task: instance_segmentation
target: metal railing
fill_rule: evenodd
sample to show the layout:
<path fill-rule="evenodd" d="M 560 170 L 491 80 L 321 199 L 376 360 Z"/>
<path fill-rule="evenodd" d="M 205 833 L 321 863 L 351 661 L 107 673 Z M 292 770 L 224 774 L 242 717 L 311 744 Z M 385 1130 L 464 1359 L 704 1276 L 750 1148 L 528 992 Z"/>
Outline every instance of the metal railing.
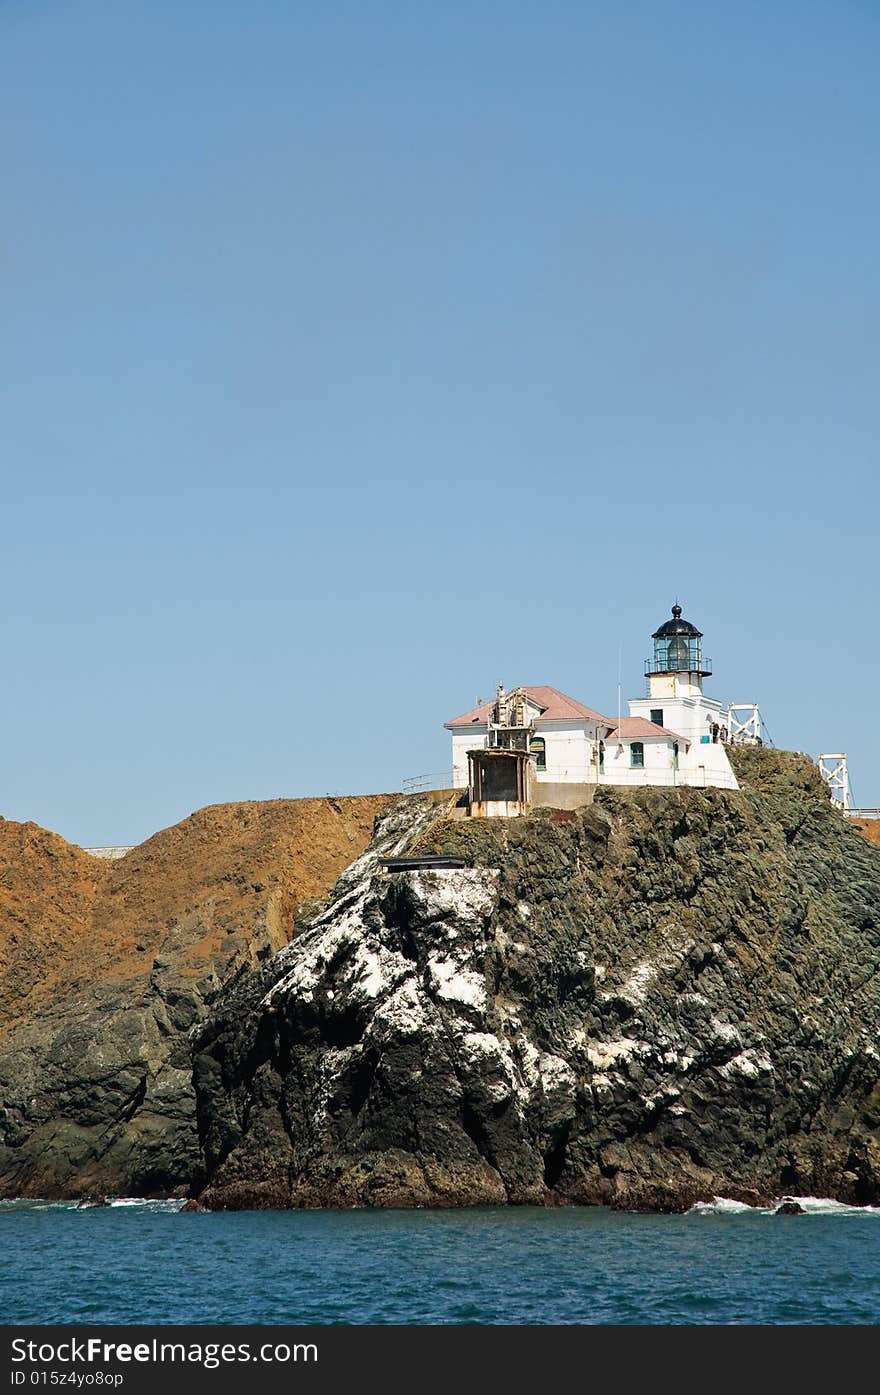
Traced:
<path fill-rule="evenodd" d="M 450 769 L 443 772 L 413 776 L 403 780 L 402 788 L 404 793 L 413 793 L 431 790 L 444 790 L 453 788 L 453 773 Z"/>
<path fill-rule="evenodd" d="M 712 661 L 707 657 L 695 654 L 693 666 L 687 665 L 673 665 L 662 660 L 654 659 L 645 659 L 644 664 L 645 675 L 672 673 L 697 673 L 703 676 L 712 676 Z"/>
<path fill-rule="evenodd" d="M 880 808 L 859 808 L 847 807 L 843 811 L 847 817 L 858 820 L 863 819 L 867 820 L 880 819 Z"/>

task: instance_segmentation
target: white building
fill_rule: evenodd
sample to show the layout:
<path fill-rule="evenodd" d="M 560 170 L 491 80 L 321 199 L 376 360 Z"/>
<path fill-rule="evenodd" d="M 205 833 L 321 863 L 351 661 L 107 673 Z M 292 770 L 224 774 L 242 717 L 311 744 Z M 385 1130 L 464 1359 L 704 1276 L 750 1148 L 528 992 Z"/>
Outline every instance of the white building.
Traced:
<path fill-rule="evenodd" d="M 654 657 L 646 662 L 648 696 L 628 702 L 630 716 L 612 719 L 549 686 L 524 686 L 507 693 L 501 684 L 494 699 L 444 724 L 452 732 L 453 786 L 469 789 L 471 806 L 485 813 L 513 814 L 534 803 L 574 808 L 583 800 L 583 785 L 667 786 L 688 785 L 738 788 L 724 745 L 727 735 L 721 703 L 704 695 L 701 684 L 712 668 L 702 654 L 700 630 L 681 618 L 681 607 L 674 606 L 672 618 L 653 633 Z"/>
<path fill-rule="evenodd" d="M 490 727 L 508 727 L 508 717 L 516 717 L 510 728 L 527 730 L 537 779 L 547 782 L 583 783 L 594 761 L 599 741 L 608 724 L 601 714 L 548 686 L 524 686 L 507 695 L 501 685 L 495 699 L 444 724 L 452 733 L 453 784 L 456 789 L 468 786 L 468 750 L 490 745 Z"/>

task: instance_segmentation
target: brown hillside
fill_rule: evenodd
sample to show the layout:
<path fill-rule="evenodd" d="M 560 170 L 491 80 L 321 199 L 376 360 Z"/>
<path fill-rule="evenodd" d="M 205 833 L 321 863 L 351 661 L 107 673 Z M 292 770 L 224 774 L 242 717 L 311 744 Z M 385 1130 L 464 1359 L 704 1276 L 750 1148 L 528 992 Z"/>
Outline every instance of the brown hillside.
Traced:
<path fill-rule="evenodd" d="M 0 820 L 0 1037 L 34 1003 L 56 994 L 75 964 L 87 971 L 101 955 L 90 932 L 97 900 L 107 882 L 111 864 L 100 861 L 36 824 Z"/>
<path fill-rule="evenodd" d="M 104 962 L 104 972 L 114 977 L 126 975 L 131 965 L 173 949 L 178 970 L 199 973 L 206 960 L 220 951 L 229 936 L 265 932 L 273 950 L 290 938 L 295 908 L 302 902 L 324 896 L 340 874 L 368 845 L 376 816 L 389 805 L 389 795 L 241 803 L 210 806 L 156 835 L 111 866 L 110 876 L 97 902 L 93 922 L 99 944 L 112 946 L 112 956 Z"/>
<path fill-rule="evenodd" d="M 102 861 L 35 824 L 0 820 L 0 1036 L 31 1009 L 96 980 L 126 980 L 150 973 L 155 955 L 172 950 L 180 968 L 197 974 L 222 948 L 227 937 L 266 928 L 273 949 L 288 939 L 297 904 L 324 895 L 340 873 L 368 844 L 375 816 L 389 804 L 388 795 L 330 799 L 281 800 L 209 806 L 157 834 L 119 861 Z"/>
<path fill-rule="evenodd" d="M 868 840 L 874 844 L 880 846 L 880 819 L 871 819 L 867 820 L 860 820 L 854 821 L 859 829 Z"/>

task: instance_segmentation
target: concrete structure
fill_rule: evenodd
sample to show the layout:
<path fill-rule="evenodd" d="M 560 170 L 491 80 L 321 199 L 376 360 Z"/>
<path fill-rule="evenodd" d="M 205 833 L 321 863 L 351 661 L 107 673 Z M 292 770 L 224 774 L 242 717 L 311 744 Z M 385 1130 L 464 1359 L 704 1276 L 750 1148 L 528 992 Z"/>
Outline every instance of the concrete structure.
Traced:
<path fill-rule="evenodd" d="M 527 750 L 485 747 L 469 751 L 469 810 L 472 815 L 484 817 L 513 817 L 527 812 L 531 802 L 532 760 Z"/>
<path fill-rule="evenodd" d="M 444 724 L 452 734 L 453 785 L 468 790 L 471 813 L 512 816 L 535 804 L 574 809 L 591 801 L 597 785 L 648 786 L 698 785 L 734 789 L 738 786 L 724 747 L 729 735 L 721 703 L 703 694 L 702 682 L 712 671 L 702 652 L 702 633 L 682 617 L 680 606 L 674 606 L 672 618 L 653 633 L 653 657 L 646 662 L 648 697 L 630 700 L 628 717 L 612 719 L 549 686 L 523 686 L 509 693 L 501 684 L 494 699 Z"/>

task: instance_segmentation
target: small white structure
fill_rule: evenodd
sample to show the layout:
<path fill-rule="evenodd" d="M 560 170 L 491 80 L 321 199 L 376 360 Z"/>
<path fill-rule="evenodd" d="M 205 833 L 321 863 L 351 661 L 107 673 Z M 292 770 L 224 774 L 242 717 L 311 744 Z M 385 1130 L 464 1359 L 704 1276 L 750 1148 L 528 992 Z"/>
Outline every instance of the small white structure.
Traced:
<path fill-rule="evenodd" d="M 731 703 L 726 714 L 726 723 L 728 727 L 728 739 L 731 744 L 757 746 L 764 744 L 763 729 L 763 722 L 758 705 L 754 703 Z"/>
<path fill-rule="evenodd" d="M 508 692 L 500 685 L 495 699 L 445 723 L 452 734 L 454 787 L 468 790 L 474 812 L 520 813 L 527 802 L 573 808 L 585 801 L 584 785 L 664 786 L 693 785 L 734 789 L 739 788 L 725 749 L 728 732 L 721 703 L 704 695 L 701 682 L 712 670 L 702 653 L 700 630 L 682 618 L 680 606 L 674 606 L 671 619 L 653 633 L 654 657 L 646 662 L 649 696 L 629 701 L 630 716 L 620 719 L 610 718 L 549 686 L 524 686 Z M 523 772 L 523 754 L 528 756 L 529 771 Z"/>
<path fill-rule="evenodd" d="M 825 753 L 818 756 L 818 763 L 820 773 L 829 786 L 829 793 L 832 803 L 844 811 L 852 809 L 852 798 L 848 772 L 847 753 Z"/>

